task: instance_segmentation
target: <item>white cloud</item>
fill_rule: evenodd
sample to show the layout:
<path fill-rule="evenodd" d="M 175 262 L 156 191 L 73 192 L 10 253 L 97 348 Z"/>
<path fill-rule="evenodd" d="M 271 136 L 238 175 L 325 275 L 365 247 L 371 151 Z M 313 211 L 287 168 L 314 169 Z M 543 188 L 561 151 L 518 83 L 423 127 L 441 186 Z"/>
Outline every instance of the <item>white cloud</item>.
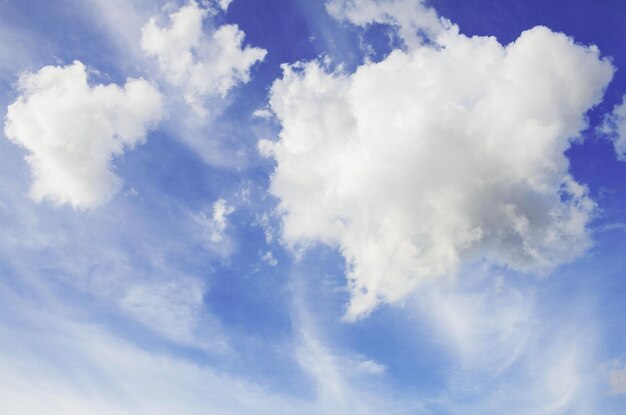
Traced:
<path fill-rule="evenodd" d="M 272 244 L 274 241 L 275 235 L 277 232 L 273 225 L 272 221 L 270 217 L 266 212 L 261 214 L 256 214 L 254 225 L 260 227 L 263 231 L 265 239 L 266 244 Z"/>
<path fill-rule="evenodd" d="M 200 8 L 194 0 L 169 15 L 170 27 L 160 27 L 153 16 L 142 29 L 141 47 L 146 54 L 158 58 L 159 66 L 166 79 L 173 85 L 181 90 L 185 100 L 199 115 L 206 115 L 204 100 L 210 97 L 224 97 L 236 85 L 250 81 L 250 68 L 256 63 L 263 60 L 267 51 L 261 48 L 249 47 L 242 47 L 245 35 L 236 25 L 223 25 L 212 31 L 209 36 L 204 36 L 203 23 L 210 10 Z"/>
<path fill-rule="evenodd" d="M 262 157 L 267 158 L 271 157 L 273 153 L 272 154 L 274 144 L 271 140 L 265 139 L 260 139 L 257 143 L 257 149 L 259 153 Z"/>
<path fill-rule="evenodd" d="M 69 204 L 76 208 L 85 208 L 95 206 L 111 198 L 120 186 L 121 180 L 111 169 L 112 158 L 145 141 L 147 130 L 161 119 L 161 96 L 158 90 L 143 79 L 129 79 L 123 88 L 114 84 L 89 86 L 86 68 L 81 62 L 76 61 L 71 65 L 63 67 L 47 66 L 34 73 L 27 73 L 21 76 L 18 83 L 20 95 L 8 108 L 4 130 L 6 137 L 31 152 L 26 158 L 31 167 L 34 181 L 29 194 L 37 201 L 47 199 L 57 204 Z"/>
<path fill-rule="evenodd" d="M 374 23 L 390 24 L 397 27 L 399 35 L 408 46 L 415 46 L 427 39 L 435 37 L 449 26 L 449 22 L 439 18 L 435 10 L 424 5 L 423 0 L 331 0 L 326 3 L 326 8 L 330 15 L 339 20 L 344 20 L 359 26 L 367 26 Z"/>
<path fill-rule="evenodd" d="M 256 110 L 252 113 L 253 118 L 267 119 L 271 119 L 273 115 L 272 116 L 272 112 L 268 109 L 266 108 L 260 108 Z"/>
<path fill-rule="evenodd" d="M 453 26 L 438 34 L 436 47 L 417 45 L 405 52 L 396 49 L 383 62 L 363 64 L 353 74 L 330 73 L 315 61 L 284 67 L 284 76 L 272 86 L 270 104 L 282 127 L 278 143 L 260 142 L 261 151 L 274 156 L 277 166 L 271 181 L 271 192 L 280 199 L 284 241 L 291 246 L 320 242 L 339 247 L 349 266 L 348 277 L 352 299 L 345 318 L 354 319 L 369 313 L 378 303 L 399 301 L 425 279 L 453 275 L 465 259 L 482 258 L 525 272 L 546 272 L 582 253 L 591 244 L 586 226 L 595 205 L 583 187 L 568 175 L 568 161 L 563 152 L 586 125 L 585 112 L 600 101 L 614 70 L 595 47 L 578 46 L 569 38 L 541 26 L 525 32 L 514 42 L 504 47 L 491 37 L 465 37 Z"/>
<path fill-rule="evenodd" d="M 273 255 L 272 251 L 267 251 L 261 255 L 261 260 L 265 262 L 271 266 L 276 266 L 278 265 L 278 261 Z"/>
<path fill-rule="evenodd" d="M 223 11 L 227 11 L 228 8 L 233 1 L 234 0 L 219 0 L 219 5 L 220 7 Z"/>
<path fill-rule="evenodd" d="M 375 361 L 369 359 L 363 358 L 348 360 L 348 363 L 353 366 L 355 371 L 359 373 L 374 375 L 381 375 L 386 373 L 387 367 Z"/>
<path fill-rule="evenodd" d="M 193 215 L 193 220 L 203 228 L 202 233 L 203 241 L 207 248 L 225 257 L 231 254 L 233 248 L 231 239 L 226 237 L 226 229 L 228 225 L 228 216 L 234 212 L 235 208 L 229 205 L 225 200 L 220 198 L 212 205 L 212 212 L 209 217 L 203 212 Z"/>
<path fill-rule="evenodd" d="M 211 225 L 211 240 L 214 242 L 218 242 L 222 240 L 224 236 L 223 235 L 227 225 L 227 217 L 234 212 L 235 208 L 228 205 L 224 199 L 218 199 L 213 206 L 213 213 Z"/>
<path fill-rule="evenodd" d="M 626 161 L 626 94 L 622 100 L 621 104 L 616 105 L 611 114 L 606 117 L 603 127 L 604 132 L 608 134 L 612 138 L 615 151 L 619 160 Z"/>

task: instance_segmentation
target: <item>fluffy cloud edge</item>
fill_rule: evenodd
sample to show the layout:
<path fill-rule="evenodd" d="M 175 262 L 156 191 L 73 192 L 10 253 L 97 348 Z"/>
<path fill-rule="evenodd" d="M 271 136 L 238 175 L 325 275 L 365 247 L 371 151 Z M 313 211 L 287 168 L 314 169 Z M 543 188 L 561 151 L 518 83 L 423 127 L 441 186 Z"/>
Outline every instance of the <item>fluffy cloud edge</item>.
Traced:
<path fill-rule="evenodd" d="M 201 117 L 208 116 L 206 101 L 212 98 L 223 98 L 236 86 L 248 83 L 251 78 L 250 72 L 255 64 L 264 60 L 268 50 L 244 45 L 245 34 L 237 25 L 227 24 L 211 28 L 210 33 L 204 33 L 203 22 L 211 16 L 210 9 L 200 7 L 195 0 L 189 2 L 170 14 L 168 25 L 160 26 L 154 16 L 142 27 L 141 46 L 146 55 L 157 59 L 160 72 L 166 81 L 180 92 L 185 102 Z M 220 7 L 226 10 L 230 2 L 221 0 Z"/>

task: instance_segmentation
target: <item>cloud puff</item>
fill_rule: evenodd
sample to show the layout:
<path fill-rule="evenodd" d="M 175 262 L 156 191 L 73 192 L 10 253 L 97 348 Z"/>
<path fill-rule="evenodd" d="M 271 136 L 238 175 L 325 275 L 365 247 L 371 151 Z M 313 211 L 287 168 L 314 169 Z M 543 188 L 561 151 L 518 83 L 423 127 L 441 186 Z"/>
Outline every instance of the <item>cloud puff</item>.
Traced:
<path fill-rule="evenodd" d="M 226 229 L 228 226 L 228 216 L 235 212 L 235 207 L 229 205 L 225 200 L 220 198 L 212 205 L 212 213 L 209 217 L 203 212 L 191 215 L 193 219 L 202 229 L 202 236 L 203 242 L 208 249 L 225 257 L 231 254 L 233 249 L 232 242 L 226 235 Z"/>
<path fill-rule="evenodd" d="M 20 95 L 15 102 L 8 107 L 4 132 L 10 140 L 31 152 L 26 158 L 31 167 L 34 181 L 29 194 L 37 201 L 47 199 L 57 204 L 69 204 L 76 208 L 86 208 L 98 205 L 109 199 L 119 188 L 121 181 L 111 169 L 111 158 L 121 155 L 125 150 L 145 141 L 147 130 L 160 120 L 162 112 L 161 96 L 158 90 L 143 79 L 129 79 L 123 88 L 115 84 L 90 86 L 85 66 L 76 60 L 73 64 L 63 67 L 47 66 L 34 73 L 27 73 L 21 76 L 18 83 Z"/>
<path fill-rule="evenodd" d="M 616 105 L 611 114 L 606 117 L 605 122 L 603 126 L 604 132 L 608 134 L 612 139 L 616 154 L 619 160 L 626 161 L 626 96 L 624 96 L 621 104 Z"/>
<path fill-rule="evenodd" d="M 217 242 L 221 241 L 224 237 L 224 232 L 226 228 L 227 224 L 227 217 L 234 212 L 235 208 L 228 205 L 224 199 L 218 199 L 213 206 L 213 211 L 212 220 L 208 221 L 209 227 L 211 231 L 211 235 L 210 238 L 212 242 Z"/>
<path fill-rule="evenodd" d="M 161 28 L 153 16 L 142 29 L 141 46 L 145 53 L 158 59 L 160 69 L 169 83 L 181 89 L 185 100 L 198 114 L 202 115 L 206 113 L 203 103 L 206 98 L 216 96 L 223 97 L 236 85 L 250 81 L 250 67 L 263 59 L 268 51 L 260 48 L 242 47 L 245 34 L 235 25 L 222 25 L 212 32 L 209 37 L 205 37 L 203 31 L 203 21 L 210 12 L 201 8 L 193 0 L 169 16 L 170 26 Z"/>
<path fill-rule="evenodd" d="M 227 11 L 228 7 L 229 7 L 233 0 L 218 0 L 219 5 L 220 7 L 223 11 Z"/>
<path fill-rule="evenodd" d="M 569 38 L 541 26 L 525 32 L 514 42 L 504 47 L 493 37 L 465 37 L 453 25 L 437 36 L 437 47 L 420 44 L 406 51 L 395 50 L 382 62 L 363 64 L 353 74 L 333 73 L 317 62 L 301 63 L 284 67 L 284 75 L 271 88 L 270 104 L 282 126 L 279 142 L 259 145 L 265 154 L 273 156 L 277 164 L 271 183 L 271 192 L 280 199 L 284 241 L 291 246 L 319 241 L 339 248 L 349 266 L 347 274 L 352 298 L 345 318 L 354 319 L 369 313 L 378 303 L 400 301 L 424 279 L 453 275 L 463 261 L 482 258 L 525 272 L 544 272 L 583 253 L 591 242 L 585 227 L 595 206 L 584 187 L 568 176 L 568 161 L 564 154 L 574 137 L 588 125 L 584 113 L 600 101 L 613 72 L 610 62 L 601 58 L 597 48 L 577 45 Z"/>
<path fill-rule="evenodd" d="M 367 26 L 374 23 L 390 24 L 397 27 L 399 35 L 407 45 L 414 46 L 421 43 L 427 39 L 433 38 L 442 32 L 450 23 L 446 20 L 440 19 L 435 10 L 424 5 L 422 0 L 331 0 L 326 3 L 326 9 L 331 16 L 338 20 L 343 20 L 359 26 Z"/>

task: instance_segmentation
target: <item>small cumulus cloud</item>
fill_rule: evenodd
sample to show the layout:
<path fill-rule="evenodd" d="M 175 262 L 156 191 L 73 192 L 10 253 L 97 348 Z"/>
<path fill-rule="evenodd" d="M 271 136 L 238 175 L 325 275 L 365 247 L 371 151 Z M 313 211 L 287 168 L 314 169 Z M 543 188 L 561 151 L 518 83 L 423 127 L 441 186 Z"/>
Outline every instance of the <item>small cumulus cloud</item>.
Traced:
<path fill-rule="evenodd" d="M 218 242 L 222 240 L 224 236 L 223 235 L 227 225 L 227 217 L 234 212 L 235 208 L 228 205 L 224 199 L 218 199 L 213 206 L 212 228 L 211 237 L 212 242 Z"/>
<path fill-rule="evenodd" d="M 230 5 L 233 1 L 234 0 L 219 0 L 219 4 L 220 8 L 224 11 L 227 11 Z"/>
<path fill-rule="evenodd" d="M 388 24 L 397 27 L 398 33 L 406 45 L 413 46 L 418 45 L 429 39 L 438 35 L 449 25 L 448 21 L 439 17 L 434 9 L 426 6 L 422 0 L 331 0 L 326 3 L 327 12 L 336 19 L 342 21 L 346 21 L 359 26 L 367 26 L 375 23 Z"/>
<path fill-rule="evenodd" d="M 34 73 L 23 74 L 18 81 L 19 98 L 8 107 L 4 132 L 8 139 L 28 150 L 27 160 L 31 168 L 34 181 L 29 192 L 35 201 L 49 200 L 56 204 L 68 204 L 76 208 L 88 208 L 96 206 L 110 199 L 120 187 L 121 179 L 111 170 L 112 159 L 146 140 L 147 131 L 161 120 L 162 112 L 162 100 L 160 92 L 144 79 L 129 79 L 123 87 L 114 84 L 89 86 L 86 67 L 79 60 L 68 66 L 47 66 Z"/>
<path fill-rule="evenodd" d="M 199 115 L 206 115 L 207 111 L 204 105 L 205 99 L 213 97 L 225 97 L 230 90 L 237 85 L 247 83 L 250 79 L 250 69 L 256 63 L 263 60 L 268 51 L 255 47 L 243 46 L 245 34 L 235 25 L 231 24 L 219 26 L 206 35 L 203 30 L 203 22 L 211 13 L 210 9 L 202 8 L 193 0 L 169 15 L 169 26 L 161 27 L 154 16 L 142 29 L 141 45 L 144 52 L 149 56 L 156 57 L 162 74 L 169 83 L 179 89 L 187 104 Z M 228 7 L 229 1 L 221 1 L 220 5 L 224 8 Z"/>
<path fill-rule="evenodd" d="M 260 155 L 265 158 L 269 158 L 272 157 L 273 153 L 273 148 L 274 144 L 275 143 L 270 140 L 266 139 L 260 139 L 257 143 L 257 149 Z"/>
<path fill-rule="evenodd" d="M 273 114 L 272 114 L 271 110 L 270 110 L 266 108 L 260 108 L 256 110 L 255 110 L 252 115 L 253 118 L 268 119 L 272 118 Z"/>
<path fill-rule="evenodd" d="M 271 266 L 276 266 L 278 265 L 278 261 L 274 256 L 272 252 L 273 251 L 266 251 L 261 255 L 261 259 L 264 263 L 265 262 Z"/>
<path fill-rule="evenodd" d="M 613 143 L 613 144 L 617 158 L 621 161 L 626 161 L 626 94 L 623 98 L 621 103 L 615 106 L 612 112 L 606 116 L 602 128 L 603 132 L 609 136 Z"/>
<path fill-rule="evenodd" d="M 262 155 L 273 157 L 278 165 L 272 177 L 271 192 L 280 199 L 278 210 L 282 217 L 284 242 L 293 247 L 319 242 L 339 247 L 347 263 L 351 300 L 346 316 L 350 321 L 370 313 L 378 304 L 398 302 L 426 279 L 453 275 L 466 260 L 484 258 L 518 271 L 544 273 L 580 255 L 592 243 L 586 227 L 595 207 L 585 188 L 568 174 L 569 164 L 564 152 L 587 125 L 585 113 L 599 102 L 614 70 L 609 60 L 601 58 L 598 48 L 578 45 L 572 39 L 541 26 L 527 31 L 509 45 L 501 45 L 494 37 L 464 37 L 454 25 L 442 23 L 432 34 L 435 45 L 409 41 L 407 51 L 395 50 L 379 63 L 365 63 L 352 73 L 332 71 L 316 61 L 284 66 L 283 78 L 274 83 L 269 104 L 282 126 L 279 142 L 260 141 L 257 146 Z M 400 21 L 403 9 L 416 2 L 397 1 L 381 2 L 329 2 L 329 10 L 361 25 L 378 19 L 379 14 Z M 433 13 L 425 9 L 418 13 L 425 21 L 411 19 L 410 29 L 435 27 Z"/>

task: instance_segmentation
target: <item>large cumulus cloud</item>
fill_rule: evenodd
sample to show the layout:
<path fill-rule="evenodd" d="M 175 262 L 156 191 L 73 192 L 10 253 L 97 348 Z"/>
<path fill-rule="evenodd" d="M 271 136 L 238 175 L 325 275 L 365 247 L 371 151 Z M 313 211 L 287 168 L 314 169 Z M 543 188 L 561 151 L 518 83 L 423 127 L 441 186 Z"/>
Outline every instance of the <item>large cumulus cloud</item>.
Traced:
<path fill-rule="evenodd" d="M 348 263 L 347 277 L 352 299 L 345 317 L 350 320 L 365 315 L 382 302 L 395 302 L 406 296 L 424 279 L 453 275 L 464 261 L 483 258 L 524 272 L 545 272 L 580 255 L 591 243 L 586 227 L 595 206 L 584 186 L 571 178 L 565 152 L 587 124 L 585 112 L 599 102 L 614 70 L 610 63 L 601 57 L 597 48 L 578 45 L 572 39 L 541 26 L 525 32 L 514 42 L 504 46 L 493 37 L 465 37 L 456 26 L 443 24 L 432 43 L 410 42 L 407 50 L 395 50 L 381 62 L 364 64 L 351 73 L 333 71 L 317 61 L 284 66 L 284 76 L 272 86 L 270 104 L 282 126 L 278 142 L 261 142 L 259 148 L 277 162 L 270 189 L 278 199 L 283 221 L 283 240 L 293 246 L 320 242 L 338 247 Z"/>

